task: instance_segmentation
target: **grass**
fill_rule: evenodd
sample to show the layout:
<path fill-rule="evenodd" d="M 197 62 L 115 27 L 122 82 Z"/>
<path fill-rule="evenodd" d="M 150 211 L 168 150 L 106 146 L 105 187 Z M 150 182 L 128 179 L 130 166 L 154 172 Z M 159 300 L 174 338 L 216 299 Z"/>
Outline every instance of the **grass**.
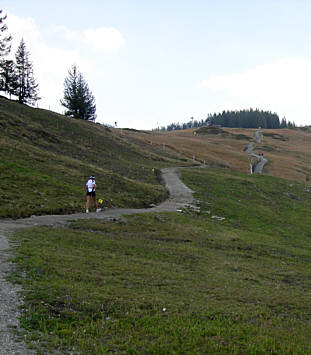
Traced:
<path fill-rule="evenodd" d="M 183 181 L 195 191 L 201 208 L 199 213 L 189 210 L 179 213 L 137 214 L 118 221 L 102 221 L 98 220 L 74 221 L 66 228 L 34 228 L 16 232 L 13 240 L 18 243 L 15 262 L 18 266 L 11 278 L 23 285 L 25 301 L 21 325 L 31 332 L 28 341 L 34 340 L 39 353 L 45 354 L 57 349 L 64 353 L 69 352 L 88 354 L 124 353 L 129 354 L 306 354 L 311 353 L 309 335 L 311 330 L 310 291 L 311 285 L 310 194 L 298 183 L 266 176 L 251 176 L 219 169 L 182 170 Z M 221 222 L 212 216 L 225 217 Z"/>
<path fill-rule="evenodd" d="M 218 169 L 209 169 L 207 173 L 198 173 L 183 171 L 183 176 L 190 188 L 194 187 L 198 197 L 202 198 L 202 203 L 201 207 L 202 211 L 211 209 L 205 201 L 211 201 L 213 214 L 226 217 L 225 224 L 233 227 L 251 231 L 263 232 L 274 237 L 288 237 L 292 239 L 295 244 L 299 242 L 304 243 L 306 238 L 311 237 L 311 223 L 308 217 L 309 210 L 311 206 L 310 192 L 300 183 L 283 179 L 279 179 L 271 176 L 264 176 L 256 174 L 250 176 L 236 172 L 232 172 L 225 170 L 220 174 Z"/>
<path fill-rule="evenodd" d="M 244 172 L 249 172 L 249 167 L 250 157 L 244 150 L 250 142 L 254 140 L 255 129 L 224 128 L 220 127 L 203 127 L 199 129 L 192 129 L 157 133 L 153 138 L 154 145 L 161 145 L 164 143 L 173 151 L 191 159 L 194 158 L 202 163 L 205 161 L 209 166 L 220 167 L 225 167 L 235 171 Z M 270 162 L 264 166 L 264 173 L 281 178 L 285 178 L 302 182 L 306 182 L 306 179 L 311 173 L 310 167 L 311 163 L 311 129 L 306 127 L 299 129 L 287 129 L 263 130 L 264 139 L 261 144 L 255 144 L 255 152 L 263 154 Z M 134 135 L 146 143 L 151 137 L 150 136 L 141 132 Z"/>
<path fill-rule="evenodd" d="M 130 135 L 124 129 L 121 135 L 119 130 L 107 128 L 102 125 L 80 120 L 73 119 L 45 110 L 32 108 L 0 97 L 0 171 L 1 175 L 0 184 L 0 217 L 20 218 L 32 215 L 57 214 L 80 212 L 84 210 L 85 202 L 85 194 L 84 183 L 91 174 L 96 176 L 98 197 L 103 199 L 107 207 L 115 206 L 124 207 L 143 207 L 163 201 L 167 196 L 166 191 L 159 178 L 159 169 L 167 166 L 187 164 L 175 155 L 148 144 L 144 144 Z"/>
<path fill-rule="evenodd" d="M 92 174 L 96 176 L 98 197 L 104 200 L 105 207 L 144 207 L 161 202 L 168 196 L 160 180 L 160 169 L 169 166 L 182 166 L 206 162 L 209 166 L 224 167 L 239 171 L 249 172 L 249 157 L 243 150 L 253 138 L 254 130 L 218 128 L 219 134 L 193 134 L 193 130 L 170 132 L 153 132 L 111 128 L 85 121 L 72 119 L 47 110 L 37 109 L 0 97 L 0 218 L 19 218 L 33 215 L 56 214 L 65 214 L 83 211 L 85 206 L 84 185 L 87 178 Z M 288 178 L 302 182 L 309 182 L 311 158 L 310 152 L 311 146 L 310 129 L 306 128 L 295 130 L 265 130 L 263 144 L 256 146 L 256 151 L 263 151 L 269 162 L 264 169 L 265 174 Z"/>

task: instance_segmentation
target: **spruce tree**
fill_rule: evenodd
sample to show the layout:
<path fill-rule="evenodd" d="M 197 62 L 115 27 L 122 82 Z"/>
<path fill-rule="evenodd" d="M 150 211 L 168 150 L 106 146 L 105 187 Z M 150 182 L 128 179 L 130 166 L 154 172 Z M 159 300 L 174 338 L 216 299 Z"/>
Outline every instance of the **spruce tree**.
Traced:
<path fill-rule="evenodd" d="M 29 58 L 29 53 L 26 48 L 24 40 L 22 39 L 18 48 L 15 56 L 16 60 L 16 88 L 14 91 L 14 95 L 18 97 L 19 103 L 24 104 L 28 103 L 33 104 L 39 99 L 38 94 L 38 85 L 34 77 L 32 64 Z"/>
<path fill-rule="evenodd" d="M 82 75 L 78 70 L 76 65 L 73 65 L 70 71 L 68 71 L 68 75 L 65 79 L 64 84 L 64 98 L 60 102 L 67 110 L 65 113 L 65 115 L 79 119 L 95 121 L 96 117 L 96 110 L 95 99 L 87 84 Z"/>
<path fill-rule="evenodd" d="M 285 117 L 283 117 L 281 121 L 280 128 L 287 128 L 287 122 Z"/>
<path fill-rule="evenodd" d="M 17 89 L 17 75 L 16 75 L 14 62 L 11 60 L 4 60 L 4 59 L 0 61 L 0 91 L 2 91 L 11 96 L 12 94 L 14 95 Z"/>
<path fill-rule="evenodd" d="M 13 61 L 2 59 L 6 56 L 10 53 L 11 47 L 11 43 L 12 37 L 9 35 L 4 35 L 8 28 L 5 22 L 7 16 L 2 15 L 3 10 L 0 10 L 0 91 L 3 91 L 8 94 L 12 95 L 14 76 L 14 71 L 13 67 L 14 67 Z"/>
<path fill-rule="evenodd" d="M 3 10 L 0 10 L 0 57 L 3 57 L 9 54 L 11 49 L 11 43 L 12 37 L 8 35 L 7 37 L 4 33 L 8 28 L 6 24 L 5 25 L 5 21 L 7 17 L 6 14 L 4 17 L 2 14 Z"/>

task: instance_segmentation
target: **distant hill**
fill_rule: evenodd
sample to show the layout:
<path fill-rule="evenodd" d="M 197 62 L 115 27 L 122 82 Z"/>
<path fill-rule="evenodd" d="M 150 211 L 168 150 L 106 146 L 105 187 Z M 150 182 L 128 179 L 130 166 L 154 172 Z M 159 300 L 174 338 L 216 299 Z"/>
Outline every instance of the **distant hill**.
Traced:
<path fill-rule="evenodd" d="M 161 146 L 165 143 L 166 151 L 170 150 L 180 155 L 189 159 L 195 159 L 195 162 L 205 163 L 210 166 L 218 166 L 241 172 L 249 172 L 249 167 L 250 157 L 244 150 L 250 142 L 254 142 L 254 134 L 258 129 L 230 128 L 207 126 L 195 129 L 181 130 L 166 132 L 158 132 L 153 135 L 153 143 Z M 263 142 L 260 144 L 255 143 L 255 147 L 254 152 L 261 153 L 269 160 L 268 164 L 264 167 L 263 173 L 274 176 L 302 182 L 308 182 L 311 177 L 311 127 L 302 127 L 304 128 L 286 129 L 276 129 L 262 130 L 263 138 Z M 136 133 L 135 136 L 146 142 L 150 141 L 150 136 L 142 133 Z"/>

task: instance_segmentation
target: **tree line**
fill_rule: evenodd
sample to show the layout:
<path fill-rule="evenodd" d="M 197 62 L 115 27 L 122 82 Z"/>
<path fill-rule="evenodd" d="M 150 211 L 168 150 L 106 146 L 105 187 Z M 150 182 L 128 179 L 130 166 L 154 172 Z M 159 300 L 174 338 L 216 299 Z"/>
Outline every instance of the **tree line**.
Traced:
<path fill-rule="evenodd" d="M 251 108 L 250 110 L 228 111 L 224 111 L 221 113 L 208 114 L 207 119 L 195 120 L 192 116 L 188 122 L 180 124 L 181 123 L 174 123 L 170 124 L 165 127 L 159 127 L 155 130 L 165 131 L 182 130 L 184 129 L 195 128 L 208 125 L 236 128 L 256 128 L 260 127 L 264 129 L 296 128 L 296 126 L 294 122 L 287 121 L 285 117 L 280 120 L 278 115 L 269 111 L 265 111 Z"/>
<path fill-rule="evenodd" d="M 0 92 L 4 92 L 9 97 L 15 96 L 20 104 L 27 104 L 34 105 L 40 99 L 39 94 L 39 86 L 34 76 L 33 65 L 30 59 L 30 54 L 27 49 L 24 39 L 22 38 L 15 54 L 15 60 L 7 59 L 11 51 L 12 36 L 7 34 L 8 28 L 5 21 L 7 16 L 3 14 L 3 10 L 0 10 Z M 80 119 L 95 121 L 96 117 L 96 108 L 95 99 L 88 85 L 83 76 L 79 71 L 75 64 L 68 70 L 68 75 L 64 81 L 64 95 L 62 100 L 60 100 L 61 105 L 66 108 L 65 115 Z"/>

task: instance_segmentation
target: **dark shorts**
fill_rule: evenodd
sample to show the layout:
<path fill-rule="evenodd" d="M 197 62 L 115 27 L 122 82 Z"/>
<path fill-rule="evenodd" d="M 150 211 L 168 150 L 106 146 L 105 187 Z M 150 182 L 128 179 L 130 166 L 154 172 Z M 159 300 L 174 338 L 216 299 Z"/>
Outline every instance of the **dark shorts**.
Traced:
<path fill-rule="evenodd" d="M 91 192 L 87 192 L 86 195 L 89 196 L 95 197 L 96 195 L 95 191 Z"/>

